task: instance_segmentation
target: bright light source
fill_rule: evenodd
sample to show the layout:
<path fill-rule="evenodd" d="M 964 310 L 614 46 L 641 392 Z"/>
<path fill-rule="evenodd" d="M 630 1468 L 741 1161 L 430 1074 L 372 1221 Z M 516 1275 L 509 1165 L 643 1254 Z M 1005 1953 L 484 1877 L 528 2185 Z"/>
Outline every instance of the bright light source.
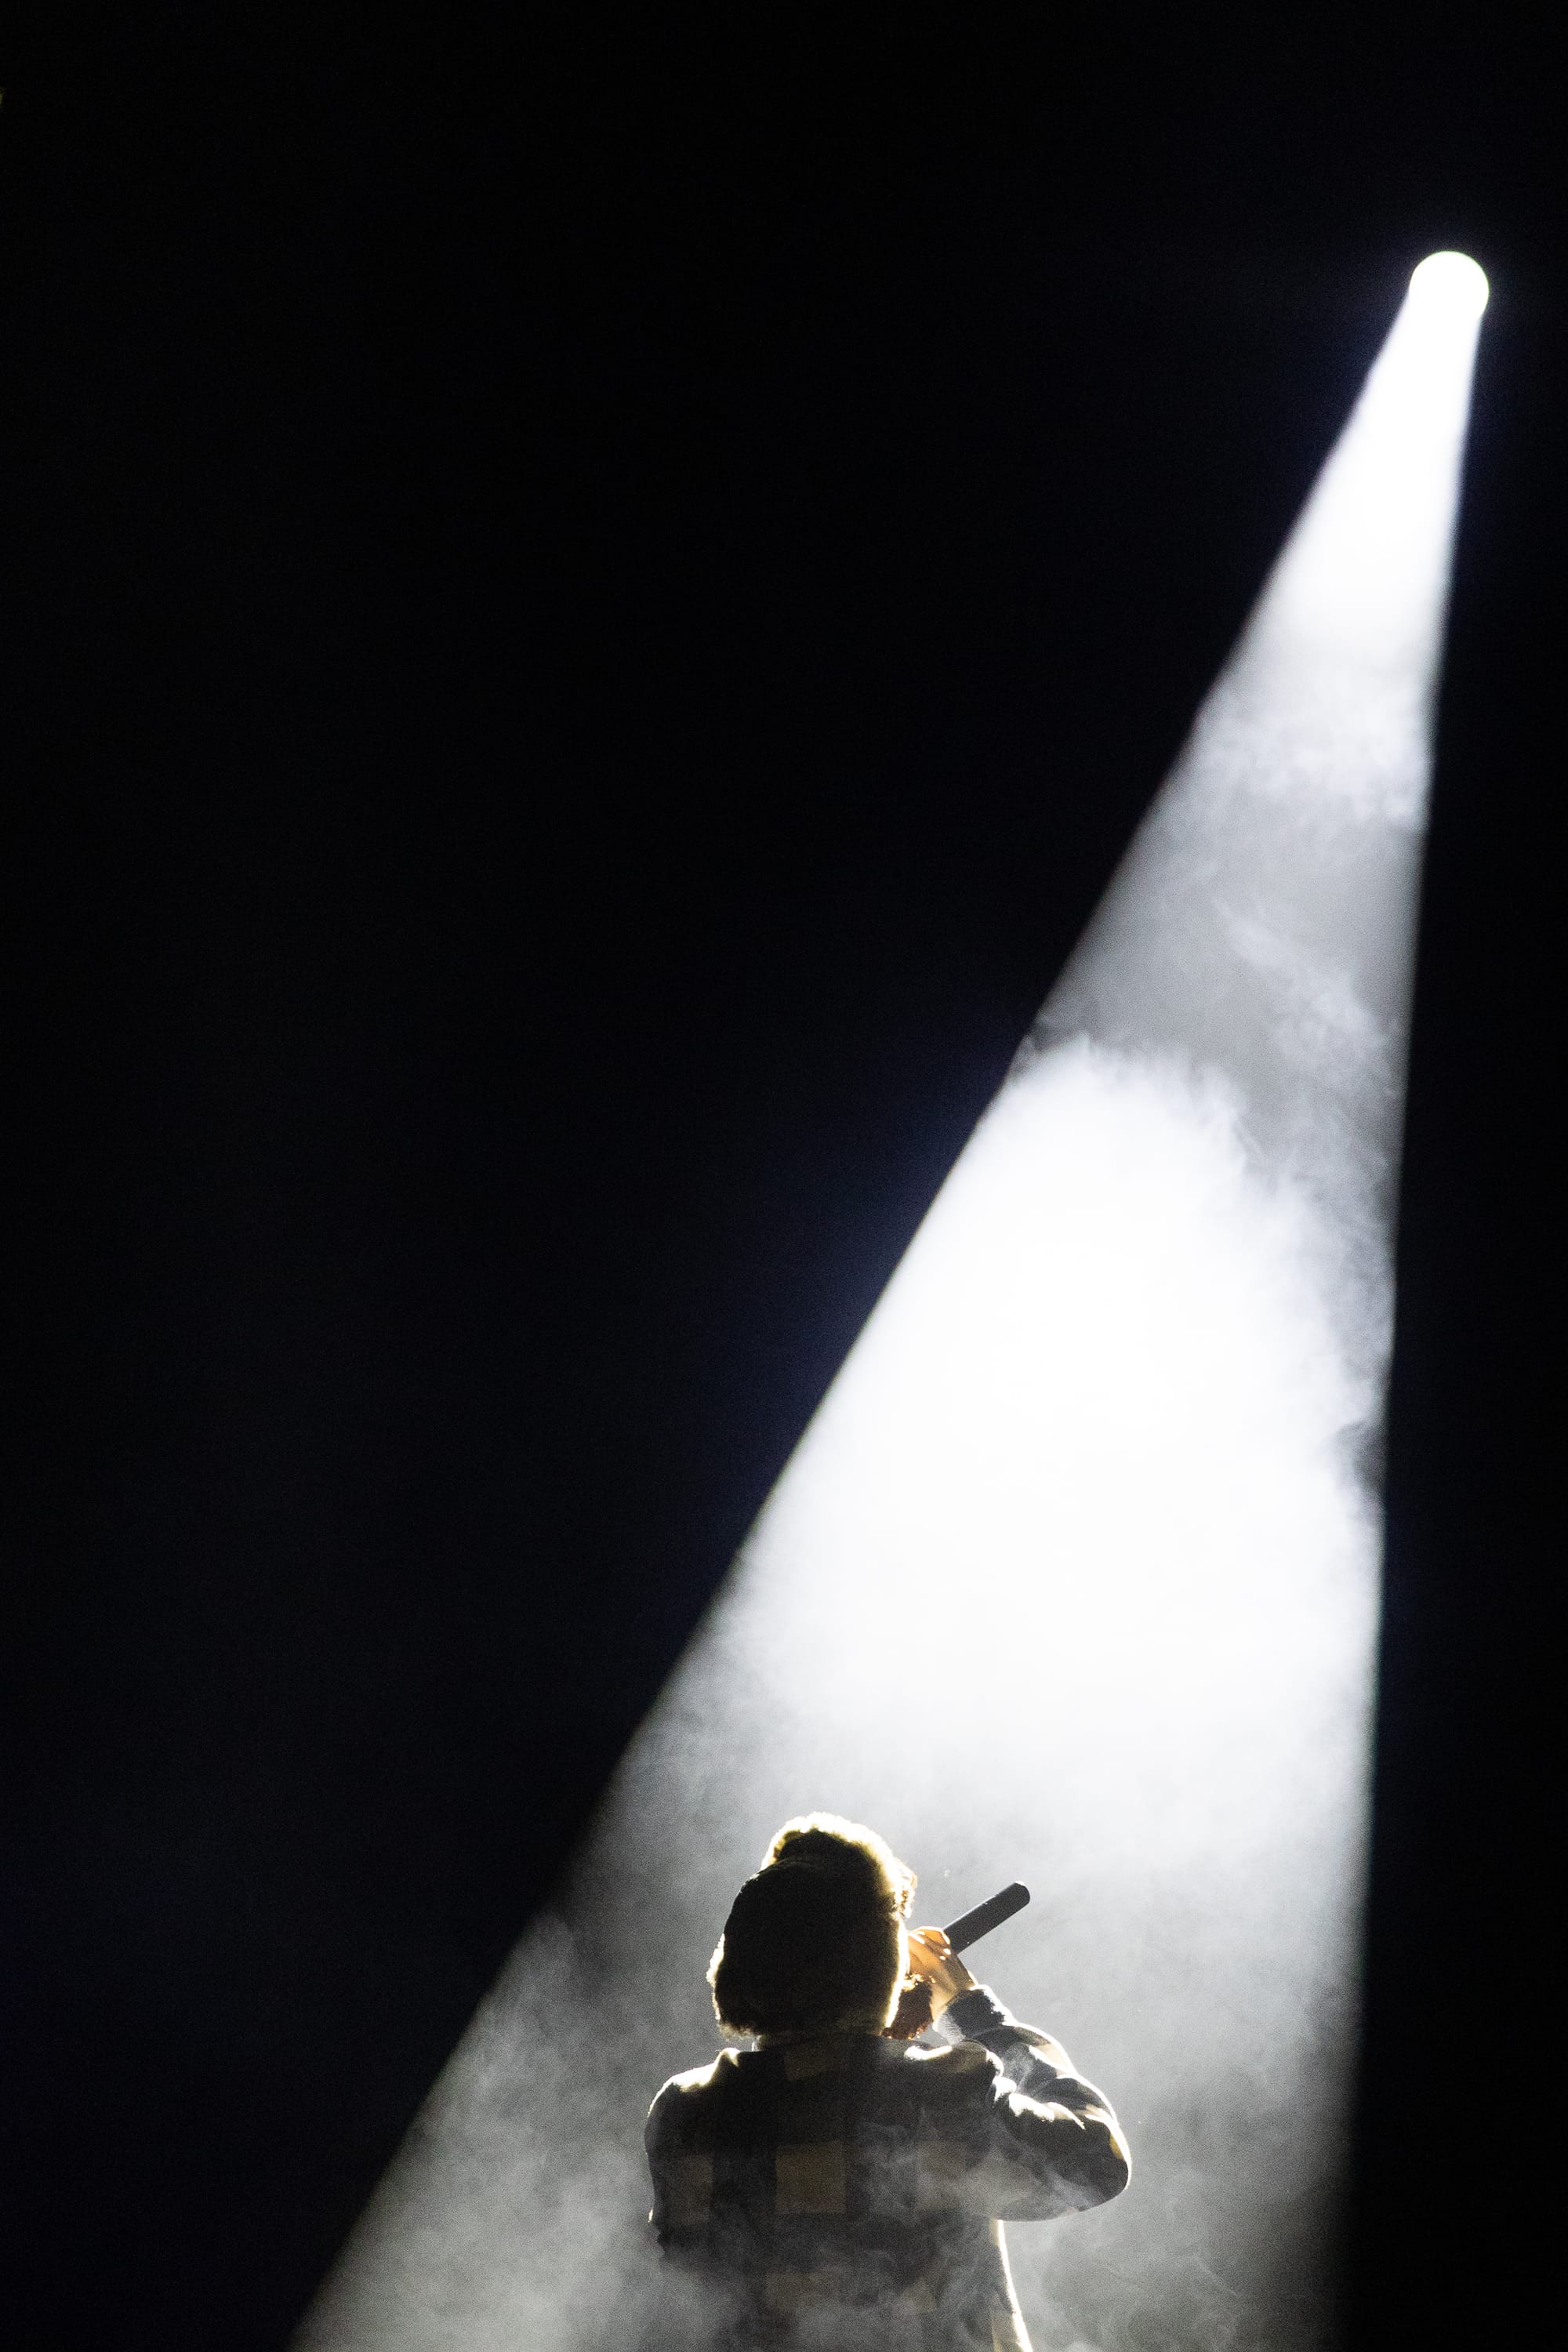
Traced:
<path fill-rule="evenodd" d="M 1479 319 L 1486 308 L 1489 290 L 1486 274 L 1472 258 L 1456 251 L 1442 251 L 1429 256 L 1417 266 L 1409 281 L 1409 295 L 1419 302 L 1443 308 L 1462 318 Z"/>
<path fill-rule="evenodd" d="M 619 1770 L 561 1906 L 526 1937 L 444 2075 L 300 2341 L 322 2352 L 620 2350 L 649 2279 L 640 2122 L 663 2075 L 712 2054 L 702 1969 L 735 1887 L 784 1816 L 821 1805 L 873 1822 L 924 1875 L 921 1916 L 942 1919 L 1020 1875 L 1038 1900 L 984 1961 L 1018 2012 L 1061 2035 L 1129 2120 L 1138 2188 L 1105 2210 L 1011 2235 L 1015 2276 L 1044 2344 L 1193 2352 L 1251 2343 L 1311 2352 L 1331 2336 L 1332 2257 L 1353 2049 L 1378 1562 L 1376 1503 L 1358 1464 L 1379 1413 L 1391 1315 L 1390 1229 L 1430 725 L 1482 273 L 1462 255 L 1425 261 L 1361 397 L 1165 788 L 1047 1007 L 1042 1029 L 969 1143 L 774 1491 L 721 1597 Z"/>

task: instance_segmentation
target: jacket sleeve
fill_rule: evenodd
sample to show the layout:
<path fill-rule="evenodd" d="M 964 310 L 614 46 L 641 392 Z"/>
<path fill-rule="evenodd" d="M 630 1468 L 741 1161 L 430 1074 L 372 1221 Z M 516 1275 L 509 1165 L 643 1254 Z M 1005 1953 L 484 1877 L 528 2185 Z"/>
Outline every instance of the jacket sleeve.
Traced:
<path fill-rule="evenodd" d="M 1014 2018 L 987 1987 L 978 1986 L 952 2003 L 942 2022 L 948 2032 L 985 2050 L 996 2063 L 986 2071 L 981 2123 L 985 2151 L 973 2185 L 983 2192 L 997 2218 L 1044 2218 L 1107 2202 L 1125 2188 L 1131 2174 L 1129 2152 L 1109 2100 L 1093 2085 L 1076 2074 L 1061 2044 Z"/>
<path fill-rule="evenodd" d="M 666 2084 L 653 2103 L 645 2129 L 645 2143 L 651 2182 L 652 2206 L 648 2217 L 648 2226 L 660 2247 L 668 2244 L 670 2224 L 668 2188 L 672 2149 L 675 2103 L 671 2085 Z"/>

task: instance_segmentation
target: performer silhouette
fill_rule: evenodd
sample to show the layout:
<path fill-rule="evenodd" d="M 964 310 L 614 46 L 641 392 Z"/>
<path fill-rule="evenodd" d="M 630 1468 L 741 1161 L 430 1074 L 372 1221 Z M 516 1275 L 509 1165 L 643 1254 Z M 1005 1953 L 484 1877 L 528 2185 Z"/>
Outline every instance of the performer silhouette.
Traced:
<path fill-rule="evenodd" d="M 668 2082 L 653 2103 L 646 2135 L 653 2187 L 652 2228 L 664 2252 L 661 2311 L 649 2346 L 663 2352 L 752 2352 L 752 2347 L 821 2347 L 827 2352 L 1029 2352 L 1008 2269 L 1003 2221 L 1051 2218 L 1114 2198 L 1129 2179 L 1128 2153 L 1108 2100 L 1074 2073 L 1059 2043 L 1015 2019 L 950 1949 L 942 1930 L 905 1925 L 915 1876 L 868 1828 L 816 1813 L 786 1823 L 735 1899 L 708 1975 L 725 2032 L 755 2042 Z M 948 2047 L 914 2047 L 912 2037 L 938 2021 Z"/>

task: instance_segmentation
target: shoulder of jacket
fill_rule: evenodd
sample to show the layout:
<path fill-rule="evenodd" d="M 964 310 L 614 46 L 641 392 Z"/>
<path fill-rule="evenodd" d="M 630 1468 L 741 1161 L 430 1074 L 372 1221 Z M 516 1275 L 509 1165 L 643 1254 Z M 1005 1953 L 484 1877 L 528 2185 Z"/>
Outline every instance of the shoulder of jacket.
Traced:
<path fill-rule="evenodd" d="M 667 2080 L 653 2102 L 652 2113 L 663 2107 L 673 2107 L 710 2089 L 735 2063 L 737 2053 L 724 2050 L 705 2064 L 678 2073 Z"/>
<path fill-rule="evenodd" d="M 997 2070 L 997 2063 L 990 2053 L 977 2042 L 964 2041 L 937 2049 L 913 2049 L 909 2053 L 910 2061 L 921 2067 L 923 2078 L 932 2083 L 952 2085 L 987 2074 Z"/>

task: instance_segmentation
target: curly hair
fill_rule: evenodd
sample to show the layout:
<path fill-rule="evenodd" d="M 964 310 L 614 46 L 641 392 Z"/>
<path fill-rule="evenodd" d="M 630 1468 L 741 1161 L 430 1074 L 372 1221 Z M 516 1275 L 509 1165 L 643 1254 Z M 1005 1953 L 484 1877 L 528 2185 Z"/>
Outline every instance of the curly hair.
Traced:
<path fill-rule="evenodd" d="M 814 1812 L 787 1822 L 771 1842 L 760 1870 L 743 1884 L 731 1907 L 707 1975 L 719 2021 L 732 2034 L 764 2034 L 854 2025 L 882 2031 L 895 2016 L 908 1966 L 906 1919 L 916 1877 L 873 1831 L 834 1815 Z"/>

